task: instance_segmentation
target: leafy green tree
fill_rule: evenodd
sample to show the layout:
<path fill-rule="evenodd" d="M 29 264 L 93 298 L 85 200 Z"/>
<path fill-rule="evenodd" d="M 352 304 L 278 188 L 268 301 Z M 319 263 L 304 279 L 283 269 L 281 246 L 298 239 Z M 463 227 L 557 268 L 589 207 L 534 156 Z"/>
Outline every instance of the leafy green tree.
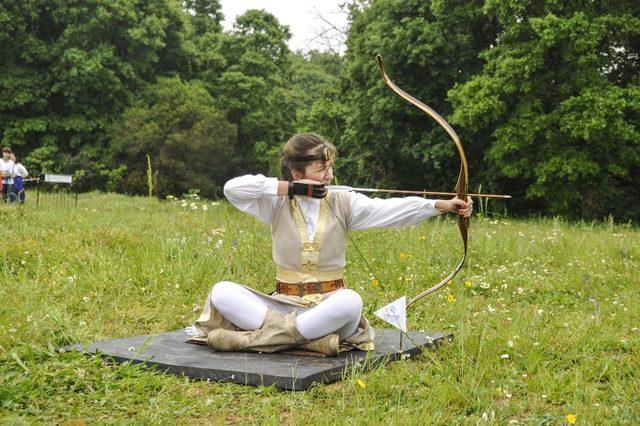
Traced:
<path fill-rule="evenodd" d="M 194 46 L 189 39 L 190 25 L 180 3 L 173 0 L 85 0 L 72 2 L 59 0 L 36 0 L 25 2 L 3 2 L 0 7 L 0 137 L 2 144 L 11 146 L 33 164 L 37 164 L 43 151 L 56 152 L 57 164 L 47 166 L 59 171 L 76 162 L 75 157 L 83 157 L 79 163 L 100 168 L 109 148 L 108 129 L 141 90 L 158 75 L 189 74 Z"/>
<path fill-rule="evenodd" d="M 208 33 L 218 33 L 222 31 L 222 25 L 221 23 L 224 17 L 221 11 L 221 5 L 219 0 L 183 0 L 183 8 L 190 14 L 193 25 L 194 31 L 196 35 L 202 35 Z"/>
<path fill-rule="evenodd" d="M 147 189 L 146 173 L 147 167 L 146 155 L 150 156 L 158 196 L 181 195 L 193 189 L 200 189 L 200 194 L 210 198 L 221 196 L 223 184 L 235 167 L 233 156 L 235 136 L 235 126 L 229 123 L 200 81 L 182 82 L 178 77 L 161 79 L 145 93 L 140 102 L 125 111 L 119 124 L 113 130 L 113 148 L 117 158 L 127 169 L 126 177 L 121 184 L 124 191 L 135 194 L 145 194 Z"/>
<path fill-rule="evenodd" d="M 391 78 L 406 91 L 431 106 L 446 118 L 453 111 L 447 99 L 447 93 L 456 83 L 470 79 L 484 64 L 477 54 L 490 44 L 497 32 L 496 23 L 486 17 L 482 1 L 407 0 L 373 0 L 368 6 L 351 6 L 351 24 L 347 40 L 346 77 L 342 89 L 349 111 L 343 136 L 340 142 L 340 152 L 347 157 L 339 174 L 351 182 L 401 187 L 447 189 L 452 187 L 457 175 L 459 160 L 454 146 L 442 129 L 422 112 L 390 92 L 385 86 L 376 67 L 374 56 L 381 52 Z M 487 147 L 482 139 L 468 140 L 461 134 L 470 161 L 473 166 L 472 182 L 483 183 L 482 154 Z"/>
<path fill-rule="evenodd" d="M 640 9 L 640 3 L 633 1 L 595 2 L 589 1 L 562 2 L 548 1 L 490 0 L 485 7 L 486 12 L 499 21 L 503 28 L 492 45 L 480 54 L 486 63 L 481 72 L 450 92 L 455 108 L 454 121 L 477 134 L 489 134 L 491 145 L 486 157 L 494 171 L 493 181 L 517 195 L 514 206 L 521 211 L 533 210 L 574 217 L 593 218 L 612 213 L 620 219 L 640 218 L 640 206 L 626 201 L 640 198 Z"/>
<path fill-rule="evenodd" d="M 286 42 L 291 36 L 287 27 L 280 25 L 274 16 L 262 10 L 249 10 L 237 18 L 233 33 L 220 37 L 220 44 L 216 52 L 220 55 L 214 65 L 223 68 L 214 72 L 204 72 L 201 76 L 220 108 L 227 111 L 228 120 L 237 126 L 237 139 L 234 145 L 234 156 L 238 161 L 238 169 L 236 173 L 250 171 L 267 172 L 273 153 L 294 131 L 295 115 L 295 106 L 286 83 L 287 76 L 290 68 L 289 51 Z"/>
<path fill-rule="evenodd" d="M 330 141 L 339 141 L 344 131 L 346 118 L 348 111 L 341 95 L 341 78 L 344 68 L 344 59 L 337 54 L 326 52 L 311 51 L 306 54 L 292 54 L 291 82 L 290 86 L 297 105 L 296 126 L 297 131 L 305 131 L 321 134 Z"/>

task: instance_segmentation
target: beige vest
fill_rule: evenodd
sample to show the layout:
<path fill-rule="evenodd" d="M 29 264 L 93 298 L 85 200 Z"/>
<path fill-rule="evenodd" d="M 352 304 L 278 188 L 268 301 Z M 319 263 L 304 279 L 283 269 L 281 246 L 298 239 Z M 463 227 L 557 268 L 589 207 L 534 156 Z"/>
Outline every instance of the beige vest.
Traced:
<path fill-rule="evenodd" d="M 285 196 L 279 200 L 272 225 L 272 254 L 276 267 L 276 279 L 286 283 L 298 283 L 327 281 L 343 278 L 345 263 L 345 253 L 347 245 L 347 235 L 345 230 L 350 212 L 349 192 L 330 192 L 325 198 L 321 200 L 319 216 L 313 241 L 308 241 L 305 222 L 296 199 L 291 200 Z"/>
<path fill-rule="evenodd" d="M 313 242 L 308 241 L 305 222 L 296 201 L 283 196 L 278 203 L 272 227 L 273 258 L 276 264 L 276 275 L 278 280 L 289 283 L 314 282 L 343 278 L 347 240 L 346 231 L 350 211 L 349 192 L 337 192 L 328 194 L 321 202 L 319 217 Z M 214 329 L 221 328 L 232 330 L 240 330 L 219 313 L 212 304 L 209 293 L 202 313 L 194 325 L 194 334 L 187 340 L 192 343 L 207 344 L 207 336 Z M 362 315 L 357 330 L 340 344 L 340 353 L 356 348 L 369 351 L 374 349 L 374 330 Z M 318 301 L 311 298 L 279 294 L 267 295 L 246 287 L 260 297 L 273 300 L 279 303 L 303 307 L 313 307 L 336 292 L 323 293 Z"/>

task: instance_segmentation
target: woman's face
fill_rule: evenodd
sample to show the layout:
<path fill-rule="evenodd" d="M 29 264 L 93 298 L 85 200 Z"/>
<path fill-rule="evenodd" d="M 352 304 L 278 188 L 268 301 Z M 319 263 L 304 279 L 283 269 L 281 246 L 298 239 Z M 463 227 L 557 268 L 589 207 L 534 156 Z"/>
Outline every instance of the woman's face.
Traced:
<path fill-rule="evenodd" d="M 333 169 L 331 161 L 315 161 L 305 167 L 304 176 L 300 177 L 300 179 L 307 179 L 317 181 L 329 185 L 333 178 Z"/>

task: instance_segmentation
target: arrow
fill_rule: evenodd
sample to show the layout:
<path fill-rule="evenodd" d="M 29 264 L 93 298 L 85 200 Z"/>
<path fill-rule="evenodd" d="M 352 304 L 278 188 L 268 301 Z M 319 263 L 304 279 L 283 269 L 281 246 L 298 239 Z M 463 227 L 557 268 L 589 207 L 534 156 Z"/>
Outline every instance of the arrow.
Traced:
<path fill-rule="evenodd" d="M 386 189 L 363 188 L 359 188 L 341 185 L 326 185 L 325 188 L 332 191 L 346 191 L 370 193 L 393 193 L 400 194 L 423 195 L 448 196 L 455 196 L 458 194 L 451 192 L 423 191 L 404 190 Z M 513 197 L 509 195 L 489 194 L 468 193 L 467 195 L 474 197 L 504 199 L 510 199 Z"/>

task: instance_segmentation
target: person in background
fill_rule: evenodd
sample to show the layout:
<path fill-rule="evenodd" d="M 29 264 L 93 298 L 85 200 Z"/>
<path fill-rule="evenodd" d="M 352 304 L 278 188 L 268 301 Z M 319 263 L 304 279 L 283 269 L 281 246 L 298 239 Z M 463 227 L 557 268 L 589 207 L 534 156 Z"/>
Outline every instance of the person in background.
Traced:
<path fill-rule="evenodd" d="M 11 159 L 14 163 L 14 171 L 13 176 L 14 182 L 12 187 L 12 191 L 15 196 L 14 200 L 17 200 L 20 204 L 24 203 L 26 198 L 24 189 L 23 184 L 23 180 L 29 176 L 27 169 L 20 163 L 14 153 L 11 154 Z"/>
<path fill-rule="evenodd" d="M 14 162 L 11 159 L 12 150 L 6 146 L 2 150 L 2 157 L 0 160 L 0 179 L 2 179 L 2 200 L 7 201 L 13 181 Z"/>

